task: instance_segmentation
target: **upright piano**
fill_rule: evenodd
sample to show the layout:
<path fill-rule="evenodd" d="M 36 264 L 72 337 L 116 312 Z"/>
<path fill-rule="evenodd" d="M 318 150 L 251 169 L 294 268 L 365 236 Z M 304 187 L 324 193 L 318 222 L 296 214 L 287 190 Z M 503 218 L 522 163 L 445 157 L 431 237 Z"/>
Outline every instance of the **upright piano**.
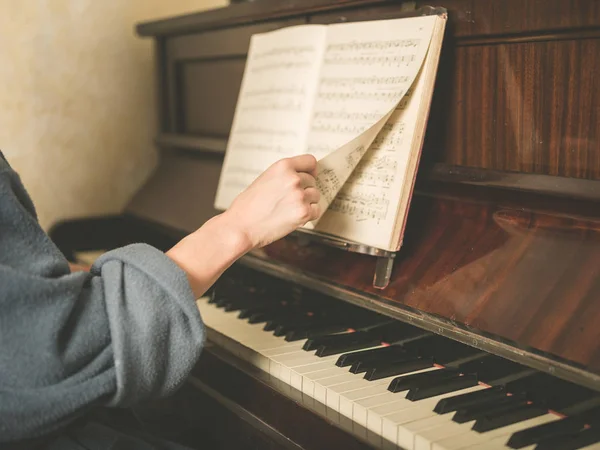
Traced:
<path fill-rule="evenodd" d="M 157 78 L 160 165 L 120 215 L 69 220 L 56 225 L 49 234 L 73 262 L 86 252 L 110 249 L 133 242 L 146 242 L 164 250 L 215 214 L 213 203 L 251 35 L 297 24 L 316 24 L 396 18 L 427 5 L 446 8 L 448 20 L 429 123 L 404 242 L 386 283 L 374 283 L 380 258 L 292 235 L 247 255 L 232 266 L 198 304 L 210 333 L 207 347 L 187 383 L 154 417 L 157 430 L 193 448 L 258 448 L 323 449 L 401 448 L 405 449 L 600 448 L 600 1 L 594 0 L 438 0 L 434 3 L 394 0 L 261 0 L 137 25 L 138 35 L 154 39 Z"/>

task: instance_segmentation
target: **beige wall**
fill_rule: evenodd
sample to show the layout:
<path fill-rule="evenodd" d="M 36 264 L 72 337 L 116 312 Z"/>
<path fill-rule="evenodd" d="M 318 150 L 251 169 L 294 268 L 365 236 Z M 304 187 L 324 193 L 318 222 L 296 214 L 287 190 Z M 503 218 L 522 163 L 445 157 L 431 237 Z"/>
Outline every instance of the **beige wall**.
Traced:
<path fill-rule="evenodd" d="M 0 0 L 0 148 L 21 176 L 36 205 L 42 226 L 47 228 L 58 219 L 118 212 L 149 174 L 156 162 L 156 152 L 151 142 L 155 133 L 154 70 L 151 40 L 138 38 L 134 32 L 135 22 L 226 5 L 225 0 Z"/>

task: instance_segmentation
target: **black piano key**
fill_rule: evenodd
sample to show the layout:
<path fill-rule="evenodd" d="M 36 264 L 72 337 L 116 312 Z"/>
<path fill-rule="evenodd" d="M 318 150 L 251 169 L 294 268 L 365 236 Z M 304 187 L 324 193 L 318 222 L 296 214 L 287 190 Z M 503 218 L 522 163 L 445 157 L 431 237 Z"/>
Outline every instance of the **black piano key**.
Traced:
<path fill-rule="evenodd" d="M 446 380 L 458 374 L 457 372 L 447 369 L 437 369 L 429 371 L 405 376 L 400 376 L 392 380 L 388 388 L 388 391 L 393 392 L 399 392 L 411 389 L 428 383 Z"/>
<path fill-rule="evenodd" d="M 533 427 L 514 433 L 510 438 L 507 445 L 512 448 L 521 448 L 539 442 L 543 440 L 561 436 L 567 434 L 575 434 L 583 430 L 586 425 L 600 427 L 600 405 L 583 410 L 578 413 L 568 417 Z"/>
<path fill-rule="evenodd" d="M 313 324 L 305 326 L 296 327 L 292 330 L 287 332 L 285 336 L 285 341 L 291 342 L 311 338 L 319 337 L 347 331 L 348 327 L 342 324 Z"/>
<path fill-rule="evenodd" d="M 489 404 L 506 397 L 506 391 L 501 387 L 493 387 L 484 390 L 468 393 L 442 399 L 435 405 L 434 412 L 439 414 L 443 414 L 466 408 L 484 404 Z"/>
<path fill-rule="evenodd" d="M 339 330 L 344 330 L 344 328 L 340 328 L 340 325 L 335 322 L 332 318 L 326 317 L 314 316 L 304 316 L 298 319 L 292 318 L 285 322 L 279 321 L 273 332 L 275 336 L 281 337 L 285 336 L 289 333 L 296 331 L 327 326 L 337 326 Z"/>
<path fill-rule="evenodd" d="M 546 423 L 517 432 L 511 435 L 506 445 L 511 448 L 517 449 L 532 445 L 546 439 L 556 438 L 566 434 L 572 434 L 580 432 L 584 428 L 585 422 L 581 417 L 574 416 L 572 417 L 567 417 L 557 421 L 553 421 Z"/>
<path fill-rule="evenodd" d="M 479 350 L 469 346 L 436 335 L 432 335 L 409 342 L 403 345 L 410 352 L 425 357 L 432 357 L 435 363 L 445 365 L 461 361 L 467 358 L 485 354 Z"/>
<path fill-rule="evenodd" d="M 473 375 L 458 375 L 442 382 L 440 382 L 427 384 L 410 389 L 406 396 L 406 399 L 413 401 L 421 400 L 471 387 L 478 385 L 477 378 Z"/>
<path fill-rule="evenodd" d="M 381 358 L 386 358 L 395 355 L 405 355 L 406 353 L 404 349 L 399 346 L 392 345 L 383 347 L 355 352 L 341 355 L 336 362 L 336 366 L 341 367 L 350 366 L 356 362 L 361 361 L 365 362 L 378 360 Z"/>
<path fill-rule="evenodd" d="M 285 308 L 278 312 L 273 313 L 268 316 L 264 327 L 263 328 L 264 331 L 274 331 L 280 323 L 284 323 L 293 320 L 300 322 L 308 318 L 307 311 L 303 310 L 293 307 L 289 308 Z"/>
<path fill-rule="evenodd" d="M 451 420 L 457 423 L 463 423 L 475 420 L 489 414 L 499 413 L 513 409 L 515 406 L 527 404 L 527 401 L 520 397 L 516 398 L 515 396 L 506 396 L 491 403 L 480 404 L 469 407 L 458 409 Z"/>
<path fill-rule="evenodd" d="M 376 337 L 368 333 L 355 332 L 357 333 L 348 333 L 349 336 L 325 343 L 318 347 L 315 355 L 321 357 L 329 356 L 345 352 L 362 349 L 375 346 L 380 344 L 380 340 Z"/>
<path fill-rule="evenodd" d="M 480 381 L 489 385 L 494 386 L 514 380 L 523 377 L 532 373 L 532 369 L 522 365 L 496 356 L 489 355 L 484 358 L 480 358 L 461 364 L 456 368 L 461 372 L 467 374 L 475 374 Z"/>
<path fill-rule="evenodd" d="M 521 405 L 515 405 L 514 408 L 499 412 L 486 414 L 486 415 L 478 419 L 477 418 L 472 430 L 479 432 L 485 432 L 493 430 L 519 422 L 523 421 L 546 414 L 548 411 L 544 408 L 539 407 L 533 404 L 523 404 Z"/>
<path fill-rule="evenodd" d="M 260 304 L 258 305 L 254 305 L 240 309 L 238 316 L 239 319 L 247 319 L 254 314 L 270 310 L 278 307 L 278 305 L 264 304 Z"/>
<path fill-rule="evenodd" d="M 577 409 L 578 405 L 587 403 L 591 398 L 598 396 L 596 392 L 584 387 L 565 381 L 544 373 L 533 373 L 535 374 L 507 383 L 505 388 L 510 392 L 519 392 L 525 394 L 529 400 L 543 407 L 562 413 L 570 414 L 571 409 Z"/>
<path fill-rule="evenodd" d="M 228 312 L 238 311 L 244 308 L 251 307 L 275 307 L 278 303 L 272 300 L 262 298 L 260 299 L 231 299 L 223 303 L 224 310 Z"/>
<path fill-rule="evenodd" d="M 424 358 L 416 357 L 412 359 L 384 364 L 378 366 L 370 369 L 366 372 L 364 378 L 370 381 L 376 380 L 396 375 L 399 375 L 427 368 L 433 366 L 433 361 L 429 358 Z"/>
<path fill-rule="evenodd" d="M 373 369 L 379 366 L 386 365 L 393 363 L 397 363 L 412 360 L 416 357 L 403 353 L 393 355 L 389 355 L 385 357 L 371 360 L 360 360 L 353 363 L 350 368 L 349 372 L 356 374 L 365 372 Z"/>
<path fill-rule="evenodd" d="M 598 428 L 591 427 L 576 433 L 566 435 L 556 438 L 556 437 L 545 439 L 539 442 L 536 447 L 536 450 L 573 450 L 578 449 L 600 442 L 600 429 Z"/>
<path fill-rule="evenodd" d="M 344 333 L 326 335 L 308 339 L 303 346 L 303 350 L 310 351 L 317 349 L 322 346 L 330 344 L 341 344 L 347 342 L 351 342 L 362 339 L 372 339 L 373 335 L 365 331 L 353 331 Z"/>

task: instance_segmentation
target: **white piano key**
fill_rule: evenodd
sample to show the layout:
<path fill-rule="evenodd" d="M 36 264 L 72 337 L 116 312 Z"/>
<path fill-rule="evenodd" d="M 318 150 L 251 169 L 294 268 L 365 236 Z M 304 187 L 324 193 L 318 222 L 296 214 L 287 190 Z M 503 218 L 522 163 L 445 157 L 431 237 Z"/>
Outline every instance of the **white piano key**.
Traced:
<path fill-rule="evenodd" d="M 476 391 L 482 387 L 476 386 L 418 401 L 411 401 L 405 398 L 403 402 L 399 402 L 388 408 L 373 408 L 369 415 L 373 417 L 371 421 L 379 426 L 379 421 L 381 421 L 381 432 L 384 438 L 397 443 L 400 447 L 414 448 L 414 433 L 404 428 L 403 425 L 409 423 L 428 419 L 438 415 L 433 410 L 436 404 L 444 398 L 451 396 Z M 444 416 L 444 420 L 451 420 Z"/>
<path fill-rule="evenodd" d="M 198 304 L 202 316 L 207 326 L 218 332 L 210 335 L 228 350 L 277 378 L 277 387 L 304 405 L 379 448 L 400 448 L 424 450 L 449 450 L 467 448 L 473 450 L 502 448 L 512 433 L 556 418 L 548 415 L 526 421 L 486 433 L 477 433 L 471 430 L 473 423 L 458 424 L 451 421 L 452 414 L 439 415 L 433 412 L 435 405 L 442 398 L 472 391 L 483 387 L 470 388 L 415 402 L 405 399 L 406 392 L 392 393 L 386 389 L 395 376 L 380 380 L 366 381 L 363 374 L 351 374 L 348 367 L 339 368 L 335 364 L 340 355 L 317 357 L 313 351 L 306 352 L 302 348 L 306 340 L 291 342 L 263 330 L 265 324 L 251 324 L 237 317 L 238 312 L 227 312 L 201 299 Z M 413 373 L 430 371 L 438 368 L 427 368 Z M 598 446 L 589 446 L 590 449 L 599 450 Z"/>

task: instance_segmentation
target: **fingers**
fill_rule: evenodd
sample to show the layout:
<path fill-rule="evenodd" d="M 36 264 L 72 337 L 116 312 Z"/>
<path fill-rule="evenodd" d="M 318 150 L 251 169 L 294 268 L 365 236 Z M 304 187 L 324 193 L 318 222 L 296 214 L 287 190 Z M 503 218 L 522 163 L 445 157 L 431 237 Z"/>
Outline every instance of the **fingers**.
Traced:
<path fill-rule="evenodd" d="M 316 187 L 316 182 L 315 177 L 309 174 L 304 172 L 299 172 L 298 175 L 300 179 L 300 186 L 305 189 L 309 188 L 313 188 Z"/>
<path fill-rule="evenodd" d="M 316 158 L 313 155 L 305 154 L 290 158 L 289 160 L 294 170 L 298 172 L 305 172 L 311 174 L 312 176 L 316 176 L 317 162 Z"/>
<path fill-rule="evenodd" d="M 318 204 L 316 203 L 311 203 L 310 206 L 310 217 L 309 221 L 315 220 L 319 218 L 320 214 L 320 208 Z"/>
<path fill-rule="evenodd" d="M 309 204 L 318 203 L 320 199 L 320 193 L 317 189 L 313 187 L 310 187 L 305 189 L 304 194 L 305 202 L 306 200 Z"/>

